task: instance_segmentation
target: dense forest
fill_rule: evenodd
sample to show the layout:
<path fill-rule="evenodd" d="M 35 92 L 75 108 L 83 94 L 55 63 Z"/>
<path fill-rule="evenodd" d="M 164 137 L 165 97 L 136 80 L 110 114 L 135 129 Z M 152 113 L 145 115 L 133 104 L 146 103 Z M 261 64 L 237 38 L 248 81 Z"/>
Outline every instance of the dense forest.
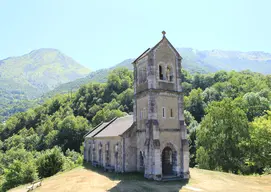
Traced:
<path fill-rule="evenodd" d="M 239 174 L 266 174 L 271 173 L 271 145 L 270 141 L 271 135 L 271 75 L 264 75 L 248 71 L 236 72 L 229 72 L 221 71 L 210 74 L 197 74 L 193 75 L 182 69 L 182 82 L 184 94 L 185 112 L 185 121 L 188 129 L 190 144 L 190 166 Z M 9 118 L 6 122 L 0 125 L 0 185 L 2 191 L 39 178 L 48 177 L 60 171 L 66 170 L 82 164 L 83 136 L 90 130 L 102 121 L 107 121 L 115 117 L 119 117 L 133 111 L 133 73 L 125 68 L 119 68 L 112 71 L 109 75 L 106 83 L 91 83 L 83 85 L 76 93 L 59 95 L 47 100 L 43 104 L 24 112 L 17 113 Z"/>

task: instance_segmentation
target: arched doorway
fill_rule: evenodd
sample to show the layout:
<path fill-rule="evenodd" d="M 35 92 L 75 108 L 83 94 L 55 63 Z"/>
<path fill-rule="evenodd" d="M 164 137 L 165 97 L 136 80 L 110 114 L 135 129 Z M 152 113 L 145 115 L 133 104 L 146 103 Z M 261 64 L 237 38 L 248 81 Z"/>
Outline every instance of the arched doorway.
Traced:
<path fill-rule="evenodd" d="M 173 152 L 171 148 L 169 147 L 165 147 L 163 151 L 162 152 L 162 171 L 163 175 L 172 175 L 173 173 Z"/>

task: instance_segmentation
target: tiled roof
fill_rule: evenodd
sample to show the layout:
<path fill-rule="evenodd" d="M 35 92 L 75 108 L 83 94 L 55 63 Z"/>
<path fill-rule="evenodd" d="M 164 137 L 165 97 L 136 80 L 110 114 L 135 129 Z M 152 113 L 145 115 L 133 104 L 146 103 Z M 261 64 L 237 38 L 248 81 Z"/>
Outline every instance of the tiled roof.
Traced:
<path fill-rule="evenodd" d="M 126 115 L 128 116 L 121 117 L 116 119 L 102 129 L 99 133 L 94 136 L 95 138 L 100 137 L 112 137 L 121 135 L 133 125 L 133 116 L 131 115 Z"/>

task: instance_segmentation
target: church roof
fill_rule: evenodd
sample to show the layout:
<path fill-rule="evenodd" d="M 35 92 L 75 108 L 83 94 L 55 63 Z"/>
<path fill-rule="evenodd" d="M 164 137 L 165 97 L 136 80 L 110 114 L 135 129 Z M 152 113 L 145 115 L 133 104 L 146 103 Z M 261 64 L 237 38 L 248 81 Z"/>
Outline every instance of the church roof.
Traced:
<path fill-rule="evenodd" d="M 97 126 L 86 133 L 83 137 L 86 137 L 87 136 L 97 128 L 102 125 L 103 122 L 97 125 Z"/>
<path fill-rule="evenodd" d="M 95 138 L 100 137 L 110 137 L 119 136 L 121 135 L 133 125 L 133 117 L 132 115 L 128 115 L 123 117 L 117 118 L 113 120 L 108 124 L 104 127 L 103 128 L 98 134 L 94 135 Z"/>
<path fill-rule="evenodd" d="M 145 51 L 138 57 L 132 62 L 135 63 L 142 58 L 148 54 L 152 49 L 149 48 Z"/>
<path fill-rule="evenodd" d="M 85 137 L 87 138 L 91 138 L 96 137 L 94 138 L 101 137 L 110 137 L 119 136 L 121 135 L 130 128 L 133 124 L 133 115 L 126 115 L 126 116 L 118 118 L 114 118 L 110 121 L 101 123 L 98 125 L 92 130 L 87 133 Z"/>
<path fill-rule="evenodd" d="M 86 138 L 90 138 L 94 136 L 95 135 L 109 124 L 109 122 L 104 122 L 106 123 L 102 123 L 100 124 L 91 131 L 86 135 Z"/>
<path fill-rule="evenodd" d="M 161 40 L 154 46 L 155 47 L 149 48 L 145 51 L 131 63 L 134 64 L 139 60 L 144 57 L 150 52 L 154 50 L 155 48 L 159 46 L 159 44 L 165 40 L 167 41 L 170 46 L 171 46 L 174 51 L 178 56 L 178 57 L 182 58 L 179 53 L 175 48 L 169 41 L 165 36 L 166 32 L 164 31 L 162 32 L 163 36 L 162 40 Z"/>

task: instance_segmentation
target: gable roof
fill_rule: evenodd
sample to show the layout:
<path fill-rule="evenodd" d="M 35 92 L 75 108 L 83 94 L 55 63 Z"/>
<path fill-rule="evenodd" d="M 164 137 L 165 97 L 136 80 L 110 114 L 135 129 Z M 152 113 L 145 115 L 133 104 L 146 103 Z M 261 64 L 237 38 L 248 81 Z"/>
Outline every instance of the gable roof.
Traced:
<path fill-rule="evenodd" d="M 90 138 L 95 136 L 97 134 L 107 126 L 115 120 L 118 118 L 114 118 L 110 121 L 108 122 L 103 122 L 98 125 L 98 127 L 97 125 L 95 129 L 91 131 L 87 134 L 86 138 Z"/>
<path fill-rule="evenodd" d="M 97 125 L 97 126 L 86 133 L 83 137 L 86 137 L 88 135 L 100 126 L 101 126 L 103 122 Z"/>
<path fill-rule="evenodd" d="M 149 48 L 143 52 L 140 56 L 133 61 L 133 63 L 135 63 L 146 55 L 148 54 L 151 49 Z"/>
<path fill-rule="evenodd" d="M 131 63 L 134 64 L 139 60 L 149 53 L 150 52 L 152 51 L 159 46 L 159 44 L 163 42 L 165 40 L 167 41 L 170 46 L 174 51 L 177 55 L 178 57 L 182 58 L 179 53 L 175 48 L 165 36 L 163 34 L 163 38 L 154 46 L 155 47 L 149 48 L 145 51 L 137 58 Z"/>
<path fill-rule="evenodd" d="M 95 138 L 102 137 L 110 137 L 119 136 L 121 135 L 133 125 L 133 117 L 132 115 L 128 115 L 123 117 L 117 118 L 105 127 L 98 133 L 94 136 Z"/>
<path fill-rule="evenodd" d="M 92 137 L 100 131 L 106 126 L 110 123 L 108 122 L 104 122 L 106 123 L 102 123 L 100 124 L 93 130 L 87 135 L 86 134 L 86 138 L 91 138 Z"/>

